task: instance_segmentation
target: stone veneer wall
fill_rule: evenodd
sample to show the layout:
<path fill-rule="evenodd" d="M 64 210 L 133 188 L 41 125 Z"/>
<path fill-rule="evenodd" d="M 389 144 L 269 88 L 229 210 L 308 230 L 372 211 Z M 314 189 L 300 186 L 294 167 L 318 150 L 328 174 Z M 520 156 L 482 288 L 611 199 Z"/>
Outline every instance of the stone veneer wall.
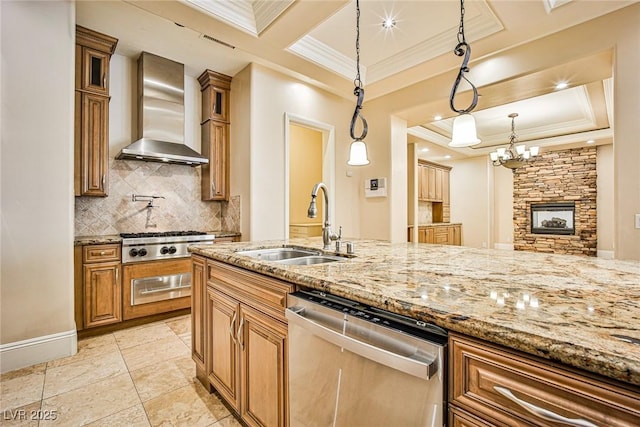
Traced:
<path fill-rule="evenodd" d="M 75 236 L 118 234 L 124 232 L 137 232 L 191 230 L 204 231 L 240 231 L 240 196 L 231 197 L 229 202 L 201 202 L 200 187 L 200 168 L 187 166 L 128 160 L 117 160 L 111 159 L 109 163 L 109 197 L 75 197 Z M 154 200 L 154 208 L 147 208 L 147 202 L 132 202 L 133 193 L 141 195 L 158 195 L 166 198 Z"/>
<path fill-rule="evenodd" d="M 596 173 L 596 147 L 544 152 L 536 161 L 516 170 L 514 177 L 514 250 L 597 256 Z M 530 233 L 530 203 L 545 203 L 571 201 L 575 202 L 575 226 L 576 234 L 571 236 L 536 234 Z"/>

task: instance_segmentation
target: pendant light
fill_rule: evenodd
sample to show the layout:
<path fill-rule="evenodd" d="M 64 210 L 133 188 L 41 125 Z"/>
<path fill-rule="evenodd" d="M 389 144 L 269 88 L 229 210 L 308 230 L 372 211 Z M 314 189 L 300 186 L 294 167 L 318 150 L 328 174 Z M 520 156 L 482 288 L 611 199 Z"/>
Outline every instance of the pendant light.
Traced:
<path fill-rule="evenodd" d="M 359 59 L 360 54 L 359 39 L 359 27 L 360 15 L 359 0 L 356 0 L 356 76 L 354 80 L 354 94 L 357 98 L 357 102 L 350 126 L 350 135 L 353 140 L 350 147 L 350 155 L 347 164 L 354 166 L 360 166 L 369 164 L 366 145 L 363 139 L 367 136 L 368 127 L 366 119 L 362 115 L 360 111 L 362 108 L 362 103 L 364 99 L 364 90 L 360 76 Z M 356 122 L 359 117 L 362 122 L 362 133 L 358 136 L 355 135 L 355 130 Z"/>
<path fill-rule="evenodd" d="M 478 93 L 477 89 L 467 78 L 464 74 L 470 71 L 468 65 L 471 53 L 471 47 L 466 41 L 464 31 L 464 15 L 465 11 L 464 4 L 464 0 L 460 0 L 460 19 L 459 30 L 457 35 L 458 43 L 454 50 L 455 56 L 464 56 L 460 69 L 450 94 L 450 108 L 455 112 L 459 114 L 453 121 L 452 139 L 448 146 L 455 147 L 466 147 L 475 145 L 481 142 L 476 133 L 475 118 L 469 113 L 477 106 L 478 98 Z M 473 93 L 473 98 L 470 106 L 465 109 L 456 109 L 454 103 L 454 99 L 462 78 L 471 85 Z"/>

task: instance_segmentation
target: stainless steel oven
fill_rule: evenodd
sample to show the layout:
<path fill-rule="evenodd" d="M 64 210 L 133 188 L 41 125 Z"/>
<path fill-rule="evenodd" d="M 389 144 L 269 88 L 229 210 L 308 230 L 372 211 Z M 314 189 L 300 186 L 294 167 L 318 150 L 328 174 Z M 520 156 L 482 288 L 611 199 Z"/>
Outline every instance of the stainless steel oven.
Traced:
<path fill-rule="evenodd" d="M 289 330 L 289 393 L 290 423 L 292 427 L 305 426 L 334 427 L 368 426 L 441 427 L 446 423 L 446 356 L 447 332 L 441 328 L 341 298 L 315 292 L 297 292 L 289 296 L 286 314 Z"/>
<path fill-rule="evenodd" d="M 121 233 L 122 241 L 123 287 L 123 316 L 125 320 L 182 309 L 190 307 L 191 284 L 190 257 L 187 249 L 190 244 L 213 244 L 216 237 L 202 232 L 190 231 L 180 231 L 178 232 L 146 233 Z"/>

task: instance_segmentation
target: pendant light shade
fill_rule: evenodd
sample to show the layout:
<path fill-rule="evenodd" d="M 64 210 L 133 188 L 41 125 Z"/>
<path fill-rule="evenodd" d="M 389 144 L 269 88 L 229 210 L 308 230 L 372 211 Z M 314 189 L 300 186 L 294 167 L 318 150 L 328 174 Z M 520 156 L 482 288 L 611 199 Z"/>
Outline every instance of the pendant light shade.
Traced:
<path fill-rule="evenodd" d="M 366 165 L 370 163 L 368 159 L 367 152 L 366 144 L 361 140 L 356 140 L 351 143 L 349 159 L 347 164 L 353 166 L 361 166 Z"/>
<path fill-rule="evenodd" d="M 466 147 L 475 145 L 481 142 L 476 133 L 476 126 L 474 117 L 468 113 L 463 113 L 456 117 L 453 122 L 452 140 L 448 145 L 452 147 Z"/>

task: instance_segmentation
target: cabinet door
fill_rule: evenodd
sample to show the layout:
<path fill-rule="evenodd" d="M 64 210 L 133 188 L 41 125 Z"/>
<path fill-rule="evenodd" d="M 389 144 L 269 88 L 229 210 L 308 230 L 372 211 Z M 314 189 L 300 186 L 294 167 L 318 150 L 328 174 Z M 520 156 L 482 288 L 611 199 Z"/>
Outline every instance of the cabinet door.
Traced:
<path fill-rule="evenodd" d="M 433 200 L 435 199 L 436 191 L 436 168 L 428 166 L 426 167 L 427 171 L 427 192 L 428 198 L 429 200 Z"/>
<path fill-rule="evenodd" d="M 120 265 L 119 261 L 118 262 L 102 263 L 87 265 L 83 266 L 84 276 L 84 327 L 90 327 L 99 326 L 119 322 L 122 320 L 121 311 L 121 294 Z"/>
<path fill-rule="evenodd" d="M 229 102 L 228 98 L 229 94 L 227 90 L 223 88 L 213 85 L 209 85 L 202 93 L 202 102 L 203 120 L 210 119 L 221 121 L 229 121 L 229 115 L 228 110 Z"/>
<path fill-rule="evenodd" d="M 449 233 L 449 227 L 445 226 L 439 226 L 441 227 L 436 227 L 434 231 L 434 243 L 439 244 L 447 245 L 450 244 Z"/>
<path fill-rule="evenodd" d="M 442 182 L 442 198 L 443 204 L 449 205 L 450 203 L 450 184 L 449 179 L 450 175 L 450 171 L 445 170 L 443 171 Z"/>
<path fill-rule="evenodd" d="M 425 228 L 419 228 L 418 231 L 418 242 L 421 243 L 427 243 L 427 229 Z"/>
<path fill-rule="evenodd" d="M 109 91 L 108 82 L 109 84 L 109 66 L 110 54 L 98 51 L 87 47 L 83 47 L 82 52 L 81 89 L 104 95 L 108 95 Z"/>
<path fill-rule="evenodd" d="M 108 190 L 108 118 L 108 107 L 109 97 L 84 93 L 81 96 L 81 139 L 80 143 L 81 157 L 81 194 L 85 196 L 108 196 Z"/>
<path fill-rule="evenodd" d="M 244 326 L 238 312 L 239 305 L 237 301 L 209 287 L 207 287 L 207 351 L 206 370 L 209 381 L 233 408 L 237 411 L 239 407 L 239 378 L 238 364 L 239 356 L 238 351 L 237 338 Z"/>
<path fill-rule="evenodd" d="M 428 199 L 428 174 L 427 167 L 423 165 L 419 164 L 418 166 L 419 178 L 419 187 L 418 196 L 419 200 L 423 200 L 424 201 Z"/>
<path fill-rule="evenodd" d="M 287 328 L 285 324 L 274 319 L 249 307 L 241 305 L 241 323 L 244 325 L 238 338 L 241 349 L 242 379 L 243 389 L 241 409 L 241 417 L 249 426 L 257 426 L 274 427 L 287 425 L 287 374 L 286 370 L 287 362 Z"/>
<path fill-rule="evenodd" d="M 206 263 L 205 259 L 194 255 L 192 259 L 191 273 L 192 277 L 191 310 L 191 316 L 192 358 L 201 371 L 205 371 L 205 358 L 204 360 L 206 342 L 205 337 L 206 293 Z"/>
<path fill-rule="evenodd" d="M 202 152 L 209 158 L 209 164 L 201 166 L 201 189 L 202 193 L 201 198 L 206 201 L 215 200 L 228 200 L 228 169 L 229 165 L 228 160 L 228 124 L 221 122 L 210 120 L 202 126 Z"/>
<path fill-rule="evenodd" d="M 444 171 L 443 169 L 435 168 L 435 182 L 434 197 L 434 201 L 443 201 L 443 189 Z"/>
<path fill-rule="evenodd" d="M 449 232 L 449 244 L 454 245 L 461 245 L 461 227 L 458 225 L 448 226 Z"/>

